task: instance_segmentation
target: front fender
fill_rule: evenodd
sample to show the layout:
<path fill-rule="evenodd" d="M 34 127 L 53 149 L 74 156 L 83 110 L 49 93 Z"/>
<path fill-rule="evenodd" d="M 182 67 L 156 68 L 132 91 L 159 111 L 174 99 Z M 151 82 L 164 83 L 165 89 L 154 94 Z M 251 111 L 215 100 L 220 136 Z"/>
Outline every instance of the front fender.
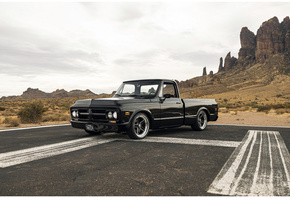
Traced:
<path fill-rule="evenodd" d="M 129 128 L 133 119 L 138 113 L 142 113 L 146 114 L 150 122 L 150 128 L 152 125 L 153 119 L 152 112 L 150 110 L 146 109 L 141 109 L 134 111 L 130 117 L 128 124 L 127 123 L 126 128 Z"/>

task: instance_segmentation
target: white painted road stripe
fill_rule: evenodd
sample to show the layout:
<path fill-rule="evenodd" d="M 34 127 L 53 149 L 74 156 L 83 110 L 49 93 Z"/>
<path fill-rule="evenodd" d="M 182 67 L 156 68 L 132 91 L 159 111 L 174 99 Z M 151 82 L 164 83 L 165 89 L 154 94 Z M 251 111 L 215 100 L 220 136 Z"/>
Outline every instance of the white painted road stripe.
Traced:
<path fill-rule="evenodd" d="M 115 139 L 100 139 L 100 140 L 95 137 L 89 137 L 87 138 L 86 138 L 59 143 L 42 146 L 26 149 L 15 151 L 0 154 L 0 167 L 3 168 L 28 162 L 50 157 L 82 149 L 106 143 L 113 141 L 115 141 Z"/>
<path fill-rule="evenodd" d="M 144 139 L 140 140 L 136 140 L 121 138 L 117 138 L 116 139 L 117 135 L 105 135 L 102 137 L 98 136 L 85 138 L 69 141 L 53 144 L 42 146 L 26 149 L 4 153 L 0 154 L 0 168 L 10 167 L 11 166 L 33 161 L 58 155 L 66 153 L 71 152 L 90 147 L 118 140 L 132 141 L 139 142 L 139 141 L 144 142 L 174 143 L 177 144 L 201 145 L 210 146 L 233 147 L 237 147 L 241 142 L 231 141 L 205 140 L 197 139 L 174 138 L 154 137 L 148 137 Z"/>
<path fill-rule="evenodd" d="M 55 127 L 68 126 L 72 124 L 60 124 L 58 125 L 52 125 L 38 126 L 32 127 L 18 128 L 8 129 L 4 129 L 0 130 L 0 134 L 2 132 L 4 132 L 14 131 L 21 130 L 35 129 L 44 128 Z"/>
<path fill-rule="evenodd" d="M 35 129 L 42 128 L 57 127 L 64 126 L 68 126 L 72 124 L 60 124 L 58 125 L 50 125 L 40 126 L 30 127 L 20 128 L 6 129 L 2 129 L 1 128 L 0 133 L 2 132 L 5 132 L 21 130 Z M 290 126 L 266 126 L 250 125 L 246 125 L 230 124 L 214 124 L 210 123 L 207 125 L 211 126 L 209 125 L 216 126 L 230 126 L 247 127 L 259 127 L 276 128 L 290 128 Z"/>
<path fill-rule="evenodd" d="M 255 125 L 251 125 L 235 124 L 218 124 L 208 123 L 209 126 L 230 126 L 245 127 L 254 127 L 263 128 L 261 127 L 266 128 L 290 128 L 290 126 L 271 126 Z"/>
<path fill-rule="evenodd" d="M 243 195 L 254 196 L 290 196 L 290 157 L 289 152 L 279 132 L 275 131 L 257 131 L 249 130 L 240 145 L 235 150 L 215 179 L 209 188 L 208 192 L 215 194 L 245 196 Z"/>
<path fill-rule="evenodd" d="M 239 146 L 240 142 L 238 141 L 225 141 L 215 140 L 197 139 L 175 138 L 157 137 L 147 137 L 144 139 L 138 141 L 146 142 L 165 143 L 185 144 L 194 145 L 200 145 L 211 146 L 230 147 L 235 147 Z"/>

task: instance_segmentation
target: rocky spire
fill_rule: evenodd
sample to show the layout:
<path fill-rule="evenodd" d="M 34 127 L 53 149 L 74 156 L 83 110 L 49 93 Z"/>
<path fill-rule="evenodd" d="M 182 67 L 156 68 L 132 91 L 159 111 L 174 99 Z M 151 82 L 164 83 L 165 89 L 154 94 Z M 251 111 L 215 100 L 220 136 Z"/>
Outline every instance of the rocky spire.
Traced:
<path fill-rule="evenodd" d="M 207 75 L 206 68 L 205 66 L 203 69 L 203 76 L 206 76 Z"/>
<path fill-rule="evenodd" d="M 284 42 L 285 38 L 285 36 L 283 39 L 283 35 L 281 26 L 277 17 L 273 17 L 273 18 L 263 23 L 261 27 L 258 29 L 257 34 L 257 45 L 256 49 L 255 54 L 256 59 L 263 62 L 266 59 L 271 55 L 283 52 L 285 48 Z"/>
<path fill-rule="evenodd" d="M 213 76 L 213 71 L 210 71 L 209 76 L 211 79 Z"/>
<path fill-rule="evenodd" d="M 241 31 L 240 36 L 241 47 L 239 51 L 238 57 L 238 61 L 239 60 L 243 59 L 247 57 L 251 59 L 255 59 L 255 55 L 256 41 L 256 37 L 254 33 L 250 31 L 247 27 L 243 27 Z"/>
<path fill-rule="evenodd" d="M 220 60 L 219 69 L 218 67 L 218 72 L 222 71 L 223 69 L 223 58 L 221 56 Z"/>
<path fill-rule="evenodd" d="M 285 52 L 289 52 L 290 50 L 290 20 L 288 15 L 287 18 L 286 16 L 281 24 L 282 28 L 282 34 L 285 35 Z"/>

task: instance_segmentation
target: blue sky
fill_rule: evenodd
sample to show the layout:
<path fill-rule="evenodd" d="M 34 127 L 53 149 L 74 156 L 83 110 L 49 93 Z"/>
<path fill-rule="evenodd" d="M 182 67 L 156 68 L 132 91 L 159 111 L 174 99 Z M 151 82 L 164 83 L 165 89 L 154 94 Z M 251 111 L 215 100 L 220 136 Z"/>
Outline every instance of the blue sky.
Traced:
<path fill-rule="evenodd" d="M 75 89 L 89 89 L 96 93 L 110 93 L 118 88 L 121 82 L 125 80 L 153 78 L 163 78 L 185 80 L 201 75 L 203 67 L 207 67 L 207 71 L 217 72 L 220 57 L 225 57 L 229 51 L 236 58 L 240 47 L 240 40 L 239 35 L 242 27 L 246 26 L 255 33 L 263 22 L 277 15 L 280 22 L 289 14 L 290 2 L 277 3 L 273 2 L 217 2 L 179 1 L 127 1 L 107 2 L 103 1 L 91 2 L 51 2 L 32 3 L 24 2 L 0 2 L 0 96 L 21 95 L 28 87 L 41 89 L 46 92 L 51 92 L 57 89 L 65 89 L 69 91 Z"/>

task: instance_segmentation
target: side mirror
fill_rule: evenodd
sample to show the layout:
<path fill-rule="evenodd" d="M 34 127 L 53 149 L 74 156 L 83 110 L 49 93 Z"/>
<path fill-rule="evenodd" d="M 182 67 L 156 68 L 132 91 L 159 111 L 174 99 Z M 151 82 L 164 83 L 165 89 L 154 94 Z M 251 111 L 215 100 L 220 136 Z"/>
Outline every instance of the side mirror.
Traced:
<path fill-rule="evenodd" d="M 164 97 L 159 97 L 159 102 L 162 103 L 164 102 L 166 98 Z"/>

